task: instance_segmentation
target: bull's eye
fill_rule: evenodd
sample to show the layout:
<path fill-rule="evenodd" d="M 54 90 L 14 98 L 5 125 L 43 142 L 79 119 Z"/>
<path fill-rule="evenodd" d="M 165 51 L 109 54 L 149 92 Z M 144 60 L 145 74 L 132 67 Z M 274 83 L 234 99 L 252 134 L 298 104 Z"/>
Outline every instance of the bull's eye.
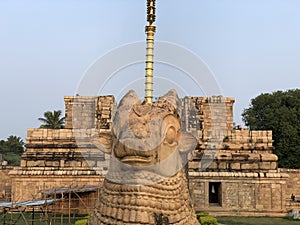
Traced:
<path fill-rule="evenodd" d="M 173 144 L 176 140 L 177 136 L 177 132 L 175 128 L 175 127 L 172 126 L 168 128 L 166 134 L 165 140 L 166 140 L 168 144 Z"/>

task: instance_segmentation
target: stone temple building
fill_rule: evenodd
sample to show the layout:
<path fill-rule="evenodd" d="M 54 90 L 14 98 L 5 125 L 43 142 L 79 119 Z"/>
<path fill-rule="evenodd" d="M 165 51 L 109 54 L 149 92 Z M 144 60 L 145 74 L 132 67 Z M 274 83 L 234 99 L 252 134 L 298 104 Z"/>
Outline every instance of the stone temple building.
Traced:
<path fill-rule="evenodd" d="M 233 118 L 233 112 L 234 98 L 218 97 L 184 97 L 183 102 L 183 125 L 184 129 L 194 134 L 198 139 L 198 144 L 189 159 L 189 189 L 194 201 L 195 209 L 199 211 L 208 211 L 215 215 L 285 215 L 289 210 L 300 208 L 299 203 L 290 201 L 290 195 L 300 196 L 300 170 L 279 169 L 277 165 L 277 156 L 272 153 L 273 148 L 272 131 L 252 131 L 239 127 L 234 127 Z M 42 198 L 43 193 L 47 190 L 69 186 L 100 186 L 108 167 L 108 156 L 101 152 L 92 141 L 92 137 L 97 131 L 106 132 L 111 132 L 112 126 L 112 113 L 117 104 L 113 96 L 100 96 L 96 97 L 80 96 L 65 97 L 65 107 L 66 123 L 64 129 L 44 129 L 38 128 L 28 129 L 26 144 L 26 150 L 22 156 L 21 166 L 10 171 L 12 201 L 28 200 L 34 198 Z M 79 117 L 84 119 L 78 120 Z"/>

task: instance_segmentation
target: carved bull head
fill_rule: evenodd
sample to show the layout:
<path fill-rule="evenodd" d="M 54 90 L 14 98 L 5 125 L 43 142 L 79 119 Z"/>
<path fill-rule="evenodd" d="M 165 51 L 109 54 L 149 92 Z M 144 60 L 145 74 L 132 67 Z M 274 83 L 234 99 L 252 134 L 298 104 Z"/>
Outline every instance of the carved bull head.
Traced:
<path fill-rule="evenodd" d="M 185 164 L 186 155 L 195 148 L 196 140 L 192 135 L 181 131 L 181 122 L 180 118 L 181 112 L 181 103 L 175 90 L 172 90 L 152 104 L 142 103 L 134 91 L 130 91 L 121 99 L 113 120 L 113 130 L 112 134 L 100 134 L 96 141 L 98 146 L 105 152 L 111 154 L 111 158 L 109 170 L 106 178 L 118 182 L 137 184 L 152 182 L 156 182 L 167 177 L 175 175 Z"/>

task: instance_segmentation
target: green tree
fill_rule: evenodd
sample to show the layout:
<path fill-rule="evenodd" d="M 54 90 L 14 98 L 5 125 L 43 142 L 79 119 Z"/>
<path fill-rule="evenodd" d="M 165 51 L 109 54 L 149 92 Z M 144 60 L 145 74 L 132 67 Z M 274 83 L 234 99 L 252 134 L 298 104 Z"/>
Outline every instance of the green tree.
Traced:
<path fill-rule="evenodd" d="M 0 140 L 0 153 L 5 154 L 3 153 L 8 152 L 8 148 L 7 144 L 5 140 Z"/>
<path fill-rule="evenodd" d="M 8 137 L 6 141 L 7 146 L 11 153 L 12 152 L 20 155 L 21 154 L 24 152 L 24 146 L 25 144 L 21 138 L 22 137 L 19 137 L 11 135 L 11 136 Z"/>
<path fill-rule="evenodd" d="M 21 138 L 22 137 L 18 137 L 12 135 L 8 137 L 7 140 L 0 140 L 0 152 L 3 156 L 3 159 L 9 162 L 8 163 L 8 164 L 13 165 L 18 165 L 20 164 L 21 156 L 24 151 L 24 144 L 25 144 Z"/>
<path fill-rule="evenodd" d="M 41 128 L 58 129 L 64 128 L 65 118 L 66 117 L 62 117 L 62 112 L 61 110 L 55 111 L 56 110 L 52 111 L 54 112 L 48 111 L 44 113 L 44 118 L 39 118 L 37 119 L 43 123 L 40 127 Z"/>
<path fill-rule="evenodd" d="M 251 100 L 250 107 L 244 110 L 242 114 L 243 120 L 248 127 L 252 130 L 272 130 L 273 132 L 274 147 L 275 147 L 274 153 L 279 157 L 279 167 L 292 168 L 300 168 L 300 89 L 294 89 L 296 90 L 278 91 L 271 93 L 262 94 Z"/>

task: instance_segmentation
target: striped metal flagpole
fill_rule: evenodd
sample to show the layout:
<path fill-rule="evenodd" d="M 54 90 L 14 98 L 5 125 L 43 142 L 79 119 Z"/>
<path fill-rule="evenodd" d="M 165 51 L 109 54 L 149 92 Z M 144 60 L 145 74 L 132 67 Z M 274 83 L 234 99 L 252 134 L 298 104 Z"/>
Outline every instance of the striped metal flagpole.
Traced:
<path fill-rule="evenodd" d="M 145 72 L 146 70 L 145 81 L 145 102 L 150 104 L 152 103 L 153 95 L 153 66 L 154 60 L 153 62 L 154 52 L 154 35 L 156 30 L 156 26 L 152 24 L 156 21 L 156 17 L 155 10 L 156 12 L 155 4 L 155 0 L 147 0 L 147 18 L 148 24 L 145 28 L 145 30 L 147 37 L 146 58 L 146 65 Z"/>

